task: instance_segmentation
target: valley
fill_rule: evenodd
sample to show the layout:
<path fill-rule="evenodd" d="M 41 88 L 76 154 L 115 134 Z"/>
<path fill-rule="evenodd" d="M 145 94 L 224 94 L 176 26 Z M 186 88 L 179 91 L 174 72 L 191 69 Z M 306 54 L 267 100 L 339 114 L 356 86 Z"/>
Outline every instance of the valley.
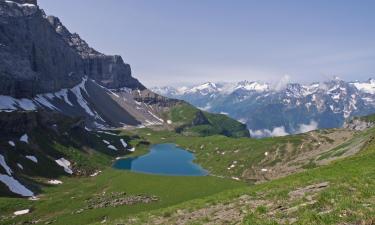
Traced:
<path fill-rule="evenodd" d="M 76 33 L 70 32 L 57 17 L 47 15 L 36 0 L 0 0 L 0 224 L 54 224 L 58 225 L 105 224 L 163 225 L 228 224 L 262 225 L 267 224 L 332 224 L 347 225 L 352 224 L 375 225 L 375 106 L 375 81 L 348 82 L 338 79 L 307 85 L 292 83 L 276 87 L 265 82 L 207 83 L 195 87 L 173 88 L 148 88 L 133 76 L 132 68 L 118 55 L 107 55 L 94 49 Z"/>
<path fill-rule="evenodd" d="M 91 135 L 91 149 L 82 145 L 76 149 L 65 150 L 60 144 L 46 145 L 47 140 L 35 139 L 37 133 L 29 133 L 29 143 L 45 144 L 49 150 L 63 152 L 73 165 L 74 176 L 41 173 L 39 167 L 46 168 L 47 165 L 38 165 L 31 173 L 31 164 L 20 161 L 29 172 L 20 176 L 23 182 L 27 180 L 40 188 L 35 195 L 35 200 L 29 199 L 1 197 L 1 223 L 7 224 L 28 222 L 60 224 L 98 224 L 102 222 L 110 224 L 132 223 L 137 224 L 188 224 L 195 220 L 201 223 L 225 224 L 229 218 L 239 222 L 253 221 L 262 224 L 270 220 L 270 216 L 275 221 L 310 221 L 314 219 L 308 207 L 318 207 L 315 198 L 320 198 L 320 192 L 312 192 L 313 200 L 307 203 L 308 208 L 292 208 L 297 205 L 304 205 L 306 200 L 303 196 L 283 202 L 284 194 L 304 185 L 322 182 L 330 182 L 329 190 L 334 193 L 345 191 L 341 185 L 342 179 L 359 179 L 355 185 L 346 181 L 342 185 L 348 184 L 354 185 L 350 190 L 359 195 L 357 201 L 368 205 L 359 207 L 358 203 L 351 203 L 350 208 L 355 206 L 358 211 L 348 217 L 339 217 L 336 210 L 328 213 L 337 213 L 331 219 L 322 219 L 326 225 L 342 219 L 369 217 L 373 211 L 373 204 L 371 198 L 365 200 L 362 195 L 371 195 L 371 182 L 361 187 L 372 176 L 373 128 L 368 128 L 362 131 L 347 129 L 321 130 L 299 135 L 261 139 L 233 138 L 222 136 L 188 136 L 169 131 L 162 131 L 158 129 L 142 128 L 133 130 L 91 131 L 80 128 L 81 132 Z M 129 172 L 111 168 L 117 157 L 134 157 L 148 153 L 151 145 L 160 143 L 174 143 L 192 152 L 197 157 L 194 161 L 209 171 L 209 176 L 163 176 Z M 128 144 L 136 149 L 134 152 L 113 152 L 103 140 L 109 142 L 121 150 L 121 139 L 126 140 Z M 31 213 L 20 216 L 13 216 L 13 212 L 29 208 Z M 338 196 L 333 200 L 345 208 L 345 201 Z M 53 185 L 48 183 L 52 179 L 59 180 L 63 184 Z M 48 139 L 54 142 L 67 142 L 51 136 Z M 287 210 L 287 217 L 281 220 L 280 212 Z M 101 199 L 106 199 L 103 207 L 89 204 L 100 204 Z M 40 162 L 44 161 L 41 155 L 34 153 Z M 155 199 L 136 202 L 140 195 L 144 199 Z M 75 139 L 72 132 L 68 130 L 70 138 Z M 307 213 L 295 214 L 299 210 Z M 8 192 L 3 186 L 3 194 Z M 78 143 L 84 139 L 78 138 Z M 19 143 L 15 141 L 17 148 Z"/>

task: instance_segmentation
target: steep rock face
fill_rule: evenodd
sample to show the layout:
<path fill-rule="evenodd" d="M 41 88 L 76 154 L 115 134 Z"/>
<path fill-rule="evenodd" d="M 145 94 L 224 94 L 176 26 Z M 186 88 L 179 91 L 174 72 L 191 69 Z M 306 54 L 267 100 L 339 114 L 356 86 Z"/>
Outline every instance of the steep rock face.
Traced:
<path fill-rule="evenodd" d="M 55 91 L 64 87 L 71 86 L 79 82 L 81 77 L 84 75 L 83 66 L 80 56 L 61 39 L 57 35 L 45 18 L 44 14 L 36 5 L 15 3 L 10 1 L 0 1 L 0 94 L 5 95 L 10 95 L 16 97 L 26 97 L 33 96 L 38 93 Z"/>
<path fill-rule="evenodd" d="M 100 84 L 108 88 L 113 89 L 118 89 L 123 87 L 127 87 L 133 89 L 137 89 L 142 90 L 146 89 L 139 81 L 131 76 L 131 69 L 129 64 L 125 64 L 121 56 L 114 56 L 98 55 L 96 56 L 90 56 L 84 59 L 85 71 L 91 78 L 95 80 Z"/>
<path fill-rule="evenodd" d="M 65 42 L 69 44 L 70 47 L 74 48 L 81 57 L 83 61 L 83 67 L 84 73 L 96 81 L 100 84 L 108 88 L 112 89 L 116 89 L 126 87 L 133 89 L 138 89 L 142 90 L 146 88 L 136 79 L 132 77 L 131 69 L 129 64 L 124 63 L 122 57 L 117 55 L 111 56 L 105 55 L 99 52 L 92 48 L 83 40 L 80 37 L 77 33 L 70 33 L 57 17 L 52 16 L 48 16 L 47 19 L 48 21 Z"/>
<path fill-rule="evenodd" d="M 124 63 L 120 56 L 107 56 L 94 50 L 76 34 L 71 34 L 61 23 L 56 17 L 47 17 L 41 9 L 36 5 L 36 1 L 30 0 L 19 0 L 15 1 L 0 1 L 0 95 L 8 95 L 19 98 L 24 97 L 32 97 L 39 93 L 52 92 L 65 88 L 69 88 L 79 83 L 84 76 L 88 76 L 107 88 L 118 89 L 116 88 L 127 87 L 133 89 L 145 89 L 145 87 L 136 79 L 131 76 L 131 70 L 129 65 Z"/>

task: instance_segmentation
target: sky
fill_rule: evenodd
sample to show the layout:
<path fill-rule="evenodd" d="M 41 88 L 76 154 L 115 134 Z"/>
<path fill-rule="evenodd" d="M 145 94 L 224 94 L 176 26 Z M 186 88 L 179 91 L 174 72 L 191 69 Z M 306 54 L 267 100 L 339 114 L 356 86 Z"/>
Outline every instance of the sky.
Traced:
<path fill-rule="evenodd" d="M 308 83 L 314 81 L 323 81 L 335 76 L 348 81 L 365 80 L 375 75 L 375 0 L 316 0 L 312 1 L 302 0 L 187 0 L 59 0 L 38 0 L 40 7 L 44 9 L 47 15 L 56 15 L 70 31 L 78 33 L 90 46 L 103 53 L 121 55 L 125 61 L 131 65 L 134 76 L 148 87 L 157 86 L 191 84 L 209 81 L 224 81 L 228 82 L 244 80 L 274 82 L 289 76 L 292 82 Z"/>

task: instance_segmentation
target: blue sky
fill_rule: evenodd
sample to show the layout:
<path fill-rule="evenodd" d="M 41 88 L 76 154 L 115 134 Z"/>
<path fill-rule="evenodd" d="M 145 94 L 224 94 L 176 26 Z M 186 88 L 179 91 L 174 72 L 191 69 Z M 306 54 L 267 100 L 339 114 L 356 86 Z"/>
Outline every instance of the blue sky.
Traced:
<path fill-rule="evenodd" d="M 256 80 L 275 82 L 286 74 L 295 82 L 307 82 L 325 80 L 335 75 L 345 80 L 365 80 L 375 75 L 375 1 L 369 0 L 316 0 L 312 1 L 294 0 L 233 0 L 186 0 L 67 0 L 61 1 L 39 0 L 39 4 L 48 14 L 58 16 L 71 32 L 77 32 L 94 48 L 106 54 L 120 54 L 132 67 L 133 75 L 138 78 L 147 86 L 198 83 L 208 81 L 225 81 Z"/>

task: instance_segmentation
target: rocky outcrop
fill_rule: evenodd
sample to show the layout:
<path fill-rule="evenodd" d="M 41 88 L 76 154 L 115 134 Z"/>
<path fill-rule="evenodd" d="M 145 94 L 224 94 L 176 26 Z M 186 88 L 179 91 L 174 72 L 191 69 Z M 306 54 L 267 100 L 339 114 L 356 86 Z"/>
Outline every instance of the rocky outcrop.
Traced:
<path fill-rule="evenodd" d="M 344 123 L 343 127 L 349 129 L 353 130 L 360 131 L 370 128 L 374 126 L 374 123 L 372 122 L 359 119 L 353 119 L 349 121 Z"/>
<path fill-rule="evenodd" d="M 16 1 L 0 1 L 0 95 L 8 95 L 19 98 L 24 97 L 32 97 L 39 93 L 52 92 L 65 88 L 69 88 L 79 83 L 84 76 L 89 76 L 103 86 L 114 89 L 123 87 L 127 87 L 133 89 L 146 89 L 137 79 L 132 77 L 130 66 L 124 62 L 120 56 L 107 56 L 89 47 L 87 43 L 80 38 L 78 34 L 71 34 L 56 17 L 47 17 L 41 9 L 36 4 L 36 0 L 18 0 Z"/>
<path fill-rule="evenodd" d="M 139 102 L 143 102 L 150 105 L 157 105 L 161 107 L 172 107 L 183 102 L 182 100 L 179 100 L 165 97 L 160 95 L 153 92 L 148 89 L 146 89 L 142 91 L 134 90 L 136 91 L 132 91 L 132 95 L 133 95 L 135 100 Z"/>

